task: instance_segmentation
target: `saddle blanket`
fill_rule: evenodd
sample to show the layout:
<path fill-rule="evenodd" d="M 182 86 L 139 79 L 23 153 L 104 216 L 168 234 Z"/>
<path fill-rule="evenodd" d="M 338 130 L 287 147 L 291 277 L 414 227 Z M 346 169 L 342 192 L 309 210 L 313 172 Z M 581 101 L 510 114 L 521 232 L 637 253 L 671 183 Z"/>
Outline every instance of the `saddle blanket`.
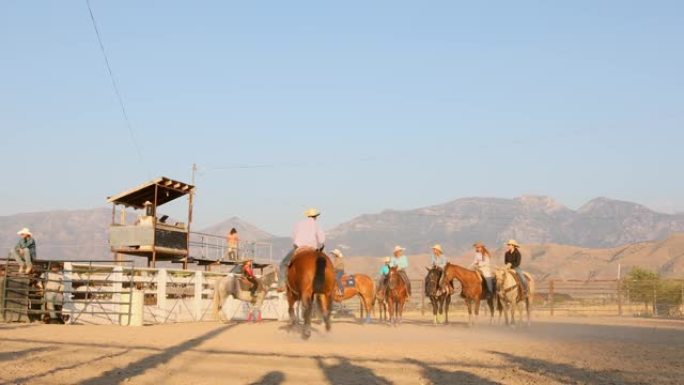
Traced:
<path fill-rule="evenodd" d="M 344 277 L 342 282 L 344 287 L 355 287 L 355 276 L 353 275 L 348 275 Z"/>

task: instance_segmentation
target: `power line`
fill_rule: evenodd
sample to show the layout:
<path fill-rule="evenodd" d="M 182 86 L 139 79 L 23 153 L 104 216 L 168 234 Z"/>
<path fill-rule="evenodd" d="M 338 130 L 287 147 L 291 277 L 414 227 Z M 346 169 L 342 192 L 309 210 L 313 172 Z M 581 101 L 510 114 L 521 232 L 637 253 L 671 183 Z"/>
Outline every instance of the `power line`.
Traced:
<path fill-rule="evenodd" d="M 117 83 L 113 74 L 109 60 L 98 28 L 90 2 L 90 0 L 86 0 L 86 2 L 89 12 L 90 17 L 99 45 L 102 54 L 106 65 L 107 70 L 123 116 L 130 135 L 131 140 L 135 148 L 139 161 L 142 165 L 144 164 L 141 150 L 138 144 L 133 127 L 131 123 Z"/>

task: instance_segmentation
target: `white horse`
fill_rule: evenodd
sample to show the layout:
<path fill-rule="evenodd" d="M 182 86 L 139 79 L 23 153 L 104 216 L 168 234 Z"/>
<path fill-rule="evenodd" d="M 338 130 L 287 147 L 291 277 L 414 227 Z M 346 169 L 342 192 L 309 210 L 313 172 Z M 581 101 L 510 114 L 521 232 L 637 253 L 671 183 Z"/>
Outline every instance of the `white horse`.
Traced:
<path fill-rule="evenodd" d="M 524 301 L 526 309 L 528 326 L 531 326 L 531 300 L 534 294 L 535 286 L 532 276 L 528 273 L 524 272 L 527 282 L 527 294 L 523 295 L 515 276 L 516 272 L 506 267 L 502 267 L 495 270 L 496 287 L 497 297 L 500 304 L 503 308 L 503 312 L 505 316 L 506 325 L 515 325 L 515 314 L 518 309 L 520 320 L 522 320 L 522 311 L 517 304 Z"/>
<path fill-rule="evenodd" d="M 224 315 L 222 311 L 223 304 L 229 296 L 249 304 L 248 320 L 261 321 L 261 308 L 271 285 L 278 281 L 278 275 L 276 270 L 272 269 L 270 272 L 266 273 L 261 277 L 257 278 L 258 286 L 253 297 L 249 289 L 251 285 L 245 278 L 240 275 L 228 275 L 215 282 L 215 286 L 212 306 L 214 318 L 224 322 Z"/>

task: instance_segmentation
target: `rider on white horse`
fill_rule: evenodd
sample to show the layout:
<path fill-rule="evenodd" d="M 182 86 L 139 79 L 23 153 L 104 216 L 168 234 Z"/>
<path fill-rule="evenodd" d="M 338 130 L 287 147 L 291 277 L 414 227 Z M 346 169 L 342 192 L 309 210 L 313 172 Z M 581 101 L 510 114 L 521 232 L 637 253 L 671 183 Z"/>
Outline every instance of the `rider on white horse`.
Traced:
<path fill-rule="evenodd" d="M 293 247 L 281 262 L 279 273 L 280 290 L 284 289 L 286 278 L 286 271 L 297 249 L 303 247 L 308 247 L 320 250 L 324 249 L 325 239 L 325 234 L 317 220 L 320 215 L 319 210 L 312 208 L 305 212 L 306 219 L 299 222 L 295 225 L 293 233 Z"/>
<path fill-rule="evenodd" d="M 527 281 L 523 271 L 521 267 L 521 254 L 519 250 L 519 244 L 514 240 L 512 239 L 507 242 L 508 251 L 505 254 L 505 263 L 507 267 L 513 269 L 516 273 L 519 278 L 520 282 L 522 286 L 523 294 L 528 292 Z"/>

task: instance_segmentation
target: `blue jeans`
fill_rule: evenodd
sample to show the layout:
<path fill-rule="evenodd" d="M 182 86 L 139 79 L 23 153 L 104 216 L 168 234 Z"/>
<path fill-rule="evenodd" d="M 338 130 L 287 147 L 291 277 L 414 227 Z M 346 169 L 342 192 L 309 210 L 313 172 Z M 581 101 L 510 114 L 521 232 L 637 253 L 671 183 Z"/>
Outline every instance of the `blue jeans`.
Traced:
<path fill-rule="evenodd" d="M 489 294 L 493 294 L 494 292 L 494 278 L 492 277 L 484 277 L 485 281 Z"/>
<path fill-rule="evenodd" d="M 335 270 L 336 279 L 340 293 L 344 291 L 344 288 L 342 282 L 342 278 L 344 274 L 344 270 Z"/>
<path fill-rule="evenodd" d="M 280 264 L 279 275 L 279 286 L 284 287 L 286 283 L 286 275 L 288 266 L 292 259 L 296 250 L 296 248 L 292 248 L 288 253 L 283 259 Z"/>
<path fill-rule="evenodd" d="M 514 268 L 514 269 L 519 277 L 520 279 L 520 281 L 523 286 L 526 291 L 527 289 L 527 285 L 526 278 L 523 272 L 523 270 L 519 267 Z"/>

